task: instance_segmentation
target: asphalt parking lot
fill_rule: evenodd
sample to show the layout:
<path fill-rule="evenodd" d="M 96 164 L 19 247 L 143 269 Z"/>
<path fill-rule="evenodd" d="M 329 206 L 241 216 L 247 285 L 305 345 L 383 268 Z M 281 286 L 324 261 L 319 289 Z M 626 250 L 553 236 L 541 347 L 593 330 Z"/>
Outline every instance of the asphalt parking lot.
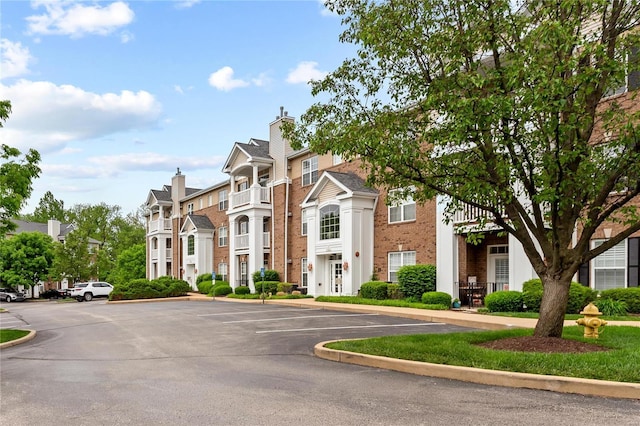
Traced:
<path fill-rule="evenodd" d="M 1 391 L 0 411 L 5 425 L 118 425 L 122 424 L 257 425 L 349 425 L 353 424 L 390 425 L 446 424 L 452 421 L 476 424 L 520 424 L 524 425 L 573 424 L 637 424 L 640 402 L 559 394 L 549 392 L 476 385 L 331 362 L 313 357 L 313 346 L 320 341 L 394 334 L 436 333 L 462 331 L 462 327 L 385 316 L 256 304 L 221 302 L 172 302 L 129 304 L 105 304 L 103 300 L 86 303 L 66 303 L 46 302 L 9 305 L 10 313 L 0 314 L 0 327 L 19 320 L 20 327 L 38 331 L 34 341 L 0 351 Z"/>

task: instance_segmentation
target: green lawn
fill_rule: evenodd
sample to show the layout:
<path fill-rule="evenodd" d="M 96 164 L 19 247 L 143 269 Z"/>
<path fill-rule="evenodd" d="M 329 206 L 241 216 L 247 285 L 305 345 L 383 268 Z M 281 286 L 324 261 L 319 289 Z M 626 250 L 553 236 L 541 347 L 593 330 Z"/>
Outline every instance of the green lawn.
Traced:
<path fill-rule="evenodd" d="M 0 343 L 3 343 L 18 339 L 25 336 L 29 334 L 29 331 L 21 330 L 3 329 L 1 330 L 0 331 Z"/>
<path fill-rule="evenodd" d="M 574 377 L 625 382 L 640 382 L 640 328 L 624 326 L 606 326 L 597 340 L 583 338 L 583 328 L 578 326 L 564 328 L 563 337 L 596 344 L 612 349 L 605 352 L 594 352 L 578 354 L 555 354 L 501 351 L 482 348 L 475 344 L 502 338 L 532 334 L 533 330 L 521 329 L 444 334 L 426 334 L 403 336 L 391 336 L 359 340 L 335 342 L 327 345 L 329 348 L 367 354 L 432 363 L 527 373 Z"/>
<path fill-rule="evenodd" d="M 493 312 L 489 313 L 485 312 L 482 312 L 483 314 L 496 316 L 500 316 L 522 318 L 531 318 L 536 319 L 539 317 L 539 313 L 535 312 Z M 607 316 L 603 315 L 601 318 L 608 321 L 640 321 L 640 316 L 636 315 L 614 316 Z M 576 314 L 565 314 L 565 320 L 576 320 L 580 318 L 584 317 L 584 315 Z"/>

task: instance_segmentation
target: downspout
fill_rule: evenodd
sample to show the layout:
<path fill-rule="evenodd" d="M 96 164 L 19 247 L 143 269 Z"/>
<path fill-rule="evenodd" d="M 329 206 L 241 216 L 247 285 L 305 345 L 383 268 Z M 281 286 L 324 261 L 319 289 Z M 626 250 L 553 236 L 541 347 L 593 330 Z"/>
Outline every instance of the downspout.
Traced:
<path fill-rule="evenodd" d="M 284 221 L 284 268 L 285 282 L 288 282 L 288 224 L 289 216 L 288 218 L 289 211 L 288 207 L 289 193 L 289 178 L 285 168 L 285 183 L 286 187 L 285 192 L 285 198 Z M 284 166 L 286 169 L 286 161 Z"/>
<path fill-rule="evenodd" d="M 275 216 L 274 193 L 274 187 L 273 181 L 270 188 L 271 204 L 271 232 L 270 239 L 271 257 L 270 255 L 271 263 L 271 269 L 274 270 L 275 268 L 275 256 L 273 256 L 275 249 Z"/>

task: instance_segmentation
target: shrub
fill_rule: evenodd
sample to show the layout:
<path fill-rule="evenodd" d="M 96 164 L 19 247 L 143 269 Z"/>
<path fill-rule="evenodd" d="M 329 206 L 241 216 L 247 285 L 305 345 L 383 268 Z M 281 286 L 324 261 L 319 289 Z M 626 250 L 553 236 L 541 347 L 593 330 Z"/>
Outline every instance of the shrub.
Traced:
<path fill-rule="evenodd" d="M 542 298 L 543 292 L 542 288 L 538 289 L 535 289 L 523 292 L 522 294 L 523 304 L 526 305 L 526 310 L 532 312 L 539 312 Z"/>
<path fill-rule="evenodd" d="M 635 287 L 633 288 L 620 288 L 604 290 L 600 293 L 601 299 L 610 299 L 625 302 L 628 312 L 631 313 L 640 314 L 640 287 Z"/>
<path fill-rule="evenodd" d="M 570 287 L 566 313 L 576 314 L 580 312 L 587 304 L 595 299 L 596 292 L 587 287 L 576 282 L 572 282 Z M 540 279 L 536 278 L 527 281 L 523 283 L 523 303 L 525 303 L 528 311 L 539 312 L 543 291 L 542 283 Z"/>
<path fill-rule="evenodd" d="M 222 284 L 224 285 L 216 285 L 213 289 L 213 295 L 216 296 L 222 296 L 227 295 L 233 293 L 233 290 L 230 285 L 226 284 Z"/>
<path fill-rule="evenodd" d="M 360 295 L 362 298 L 379 300 L 383 300 L 387 298 L 387 283 L 380 281 L 371 281 L 362 284 L 360 288 Z"/>
<path fill-rule="evenodd" d="M 627 307 L 625 302 L 611 299 L 602 299 L 602 298 L 595 301 L 594 303 L 598 308 L 603 315 L 608 316 L 623 316 L 627 315 Z"/>
<path fill-rule="evenodd" d="M 522 310 L 522 304 L 523 302 L 522 293 L 517 291 L 498 291 L 487 295 L 485 298 L 485 307 L 491 312 L 518 312 Z"/>
<path fill-rule="evenodd" d="M 597 292 L 588 287 L 582 285 L 576 282 L 572 282 L 570 287 L 569 294 L 569 299 L 567 305 L 566 313 L 572 314 L 576 314 L 580 312 L 587 304 L 595 300 Z"/>
<path fill-rule="evenodd" d="M 387 284 L 387 296 L 389 299 L 398 300 L 403 299 L 404 297 L 400 289 L 400 288 L 399 284 Z"/>
<path fill-rule="evenodd" d="M 247 286 L 241 286 L 235 288 L 234 293 L 238 295 L 243 295 L 250 294 L 250 288 Z"/>
<path fill-rule="evenodd" d="M 196 285 L 198 286 L 199 283 L 208 281 L 209 282 L 213 281 L 212 280 L 212 274 L 210 273 L 200 274 L 196 279 Z"/>
<path fill-rule="evenodd" d="M 279 281 L 267 281 L 254 281 L 255 287 L 255 294 L 261 294 L 264 290 L 264 293 L 268 294 L 270 293 L 274 295 L 278 292 L 278 287 Z"/>
<path fill-rule="evenodd" d="M 279 274 L 277 271 L 273 270 L 265 270 L 265 274 L 264 279 L 266 281 L 272 281 L 279 282 L 280 280 Z M 257 271 L 252 274 L 253 282 L 256 283 L 261 282 L 263 278 L 262 277 L 260 271 Z"/>
<path fill-rule="evenodd" d="M 167 297 L 176 297 L 185 295 L 192 290 L 191 286 L 186 281 L 182 280 L 178 280 L 176 279 L 171 282 L 167 289 Z"/>
<path fill-rule="evenodd" d="M 288 283 L 280 282 L 282 283 L 278 283 L 277 288 L 277 292 L 280 293 L 280 292 L 285 293 L 290 293 L 293 286 L 292 284 Z"/>
<path fill-rule="evenodd" d="M 196 284 L 199 292 L 202 294 L 208 294 L 211 292 L 213 285 L 212 281 L 202 281 Z"/>
<path fill-rule="evenodd" d="M 408 298 L 413 298 L 420 300 L 423 293 L 437 290 L 436 289 L 436 267 L 433 265 L 407 265 L 400 268 L 397 273 L 398 280 L 401 292 Z"/>
<path fill-rule="evenodd" d="M 423 294 L 421 299 L 422 303 L 427 304 L 439 304 L 444 305 L 448 307 L 451 306 L 452 298 L 449 294 L 442 292 L 434 291 L 430 291 L 432 292 L 427 292 Z"/>

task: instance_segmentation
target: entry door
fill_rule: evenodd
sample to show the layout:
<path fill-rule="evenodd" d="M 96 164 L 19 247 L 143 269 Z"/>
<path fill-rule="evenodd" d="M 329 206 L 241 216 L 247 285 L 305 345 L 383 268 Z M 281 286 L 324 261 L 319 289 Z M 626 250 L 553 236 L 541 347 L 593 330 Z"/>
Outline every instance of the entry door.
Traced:
<path fill-rule="evenodd" d="M 509 260 L 508 256 L 500 255 L 490 257 L 489 266 L 490 266 L 489 271 L 488 281 L 496 283 L 496 287 L 493 291 L 499 291 L 505 289 L 504 286 L 509 284 Z"/>
<path fill-rule="evenodd" d="M 332 260 L 330 265 L 331 265 L 330 269 L 331 279 L 331 294 L 336 295 L 341 295 L 343 291 L 342 276 L 342 260 Z"/>

